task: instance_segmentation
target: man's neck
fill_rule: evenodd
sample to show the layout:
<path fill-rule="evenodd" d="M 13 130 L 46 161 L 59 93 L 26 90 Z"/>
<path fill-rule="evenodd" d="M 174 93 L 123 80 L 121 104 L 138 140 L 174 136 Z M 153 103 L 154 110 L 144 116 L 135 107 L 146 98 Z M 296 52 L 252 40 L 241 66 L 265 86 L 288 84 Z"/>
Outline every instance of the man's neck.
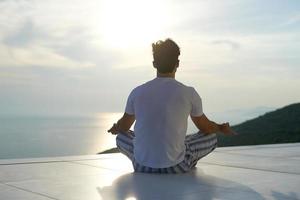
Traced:
<path fill-rule="evenodd" d="M 164 78 L 175 78 L 175 72 L 169 73 L 161 73 L 157 72 L 157 77 Z"/>

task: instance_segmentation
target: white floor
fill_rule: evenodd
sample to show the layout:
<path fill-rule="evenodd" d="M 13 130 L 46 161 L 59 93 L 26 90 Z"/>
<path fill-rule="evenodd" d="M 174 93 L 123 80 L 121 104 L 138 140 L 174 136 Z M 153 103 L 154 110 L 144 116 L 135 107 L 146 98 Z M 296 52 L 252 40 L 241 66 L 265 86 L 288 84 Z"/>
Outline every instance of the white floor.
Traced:
<path fill-rule="evenodd" d="M 81 200 L 120 199 L 133 200 L 137 199 L 172 200 L 208 200 L 213 199 L 244 200 L 269 199 L 280 200 L 285 199 L 289 200 L 300 199 L 300 143 L 292 144 L 267 145 L 236 147 L 219 148 L 199 162 L 196 170 L 188 174 L 170 175 L 162 175 L 133 173 L 131 164 L 126 157 L 120 154 L 113 154 L 49 158 L 0 160 L 0 200 L 41 200 L 58 199 L 63 200 L 76 199 Z"/>

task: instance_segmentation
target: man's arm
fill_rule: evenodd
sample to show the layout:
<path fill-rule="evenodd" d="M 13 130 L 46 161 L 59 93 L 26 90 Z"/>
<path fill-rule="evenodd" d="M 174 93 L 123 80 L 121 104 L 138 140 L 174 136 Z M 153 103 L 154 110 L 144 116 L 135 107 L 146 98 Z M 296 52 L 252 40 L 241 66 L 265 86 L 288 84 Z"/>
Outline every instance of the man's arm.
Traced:
<path fill-rule="evenodd" d="M 198 129 L 202 132 L 206 134 L 221 132 L 226 135 L 234 135 L 238 134 L 234 132 L 229 125 L 229 123 L 218 124 L 212 121 L 210 121 L 204 114 L 202 115 L 197 117 L 191 116 L 191 118 L 194 123 Z"/>
<path fill-rule="evenodd" d="M 124 113 L 124 114 L 121 119 L 117 120 L 119 121 L 113 125 L 108 131 L 109 132 L 113 134 L 117 134 L 119 132 L 125 132 L 129 131 L 130 127 L 131 127 L 135 120 L 135 116 L 133 115 L 129 115 L 131 114 Z"/>

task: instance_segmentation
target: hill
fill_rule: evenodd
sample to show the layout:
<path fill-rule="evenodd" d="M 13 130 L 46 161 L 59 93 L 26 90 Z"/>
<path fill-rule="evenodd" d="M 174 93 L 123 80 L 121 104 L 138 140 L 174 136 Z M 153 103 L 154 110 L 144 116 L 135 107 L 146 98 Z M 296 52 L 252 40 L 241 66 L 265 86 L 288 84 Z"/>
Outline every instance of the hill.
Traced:
<path fill-rule="evenodd" d="M 228 136 L 218 135 L 218 146 L 234 146 L 247 145 L 270 144 L 281 143 L 300 142 L 300 103 L 296 103 L 287 106 L 265 114 L 256 118 L 247 121 L 233 127 L 234 130 L 240 134 L 236 136 Z"/>

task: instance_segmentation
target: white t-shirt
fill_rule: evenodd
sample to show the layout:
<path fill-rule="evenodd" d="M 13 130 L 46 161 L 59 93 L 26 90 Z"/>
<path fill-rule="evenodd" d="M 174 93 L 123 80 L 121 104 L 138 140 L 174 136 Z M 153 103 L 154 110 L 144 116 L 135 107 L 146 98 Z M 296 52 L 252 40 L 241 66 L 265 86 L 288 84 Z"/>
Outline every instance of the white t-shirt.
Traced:
<path fill-rule="evenodd" d="M 185 154 L 185 144 L 184 144 L 187 128 L 187 124 L 188 116 L 201 116 L 203 113 L 202 106 L 202 102 L 200 97 L 193 87 L 186 86 L 172 78 L 158 77 L 135 88 L 130 94 L 127 101 L 125 112 L 132 115 L 135 115 L 136 121 L 134 128 L 135 136 L 133 143 L 134 143 L 134 157 L 137 162 L 142 165 L 154 168 L 163 168 L 173 166 L 183 161 Z"/>

